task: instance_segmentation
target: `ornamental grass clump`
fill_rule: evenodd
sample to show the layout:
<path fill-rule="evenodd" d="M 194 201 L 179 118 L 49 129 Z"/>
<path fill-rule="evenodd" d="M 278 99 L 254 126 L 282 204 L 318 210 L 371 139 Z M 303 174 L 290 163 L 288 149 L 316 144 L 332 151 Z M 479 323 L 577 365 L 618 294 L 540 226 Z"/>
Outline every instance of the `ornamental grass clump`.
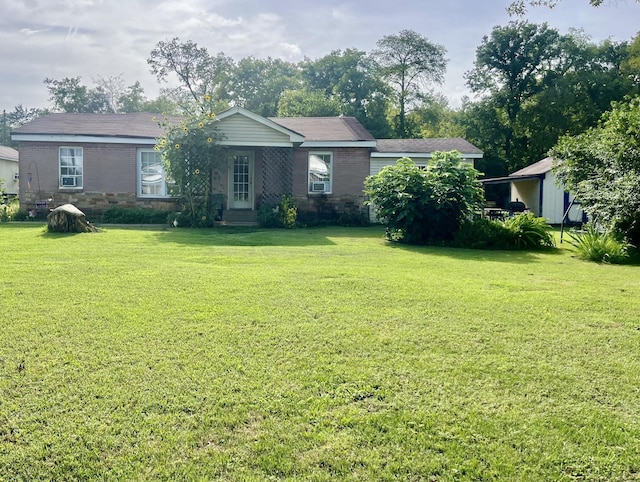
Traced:
<path fill-rule="evenodd" d="M 569 243 L 577 249 L 578 257 L 585 260 L 601 263 L 622 264 L 628 261 L 630 257 L 629 252 L 632 247 L 630 243 L 616 239 L 614 235 L 609 231 L 601 231 L 591 224 L 587 224 L 581 232 L 575 232 L 569 233 L 570 239 Z"/>
<path fill-rule="evenodd" d="M 550 227 L 545 218 L 537 217 L 532 213 L 523 213 L 509 218 L 504 221 L 505 228 L 510 232 L 512 237 L 513 247 L 517 249 L 528 249 L 551 248 L 555 247 L 555 243 Z"/>

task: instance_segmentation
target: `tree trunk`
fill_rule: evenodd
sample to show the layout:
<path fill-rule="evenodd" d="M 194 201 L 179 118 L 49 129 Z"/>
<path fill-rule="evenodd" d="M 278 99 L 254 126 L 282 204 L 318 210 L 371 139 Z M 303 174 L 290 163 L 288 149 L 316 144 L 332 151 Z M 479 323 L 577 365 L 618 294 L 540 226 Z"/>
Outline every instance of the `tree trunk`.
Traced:
<path fill-rule="evenodd" d="M 66 204 L 53 209 L 47 218 L 48 222 L 47 228 L 51 232 L 73 232 L 77 233 L 90 232 L 96 232 L 100 230 L 92 225 L 87 220 L 86 222 L 85 214 L 73 205 L 71 204 Z"/>

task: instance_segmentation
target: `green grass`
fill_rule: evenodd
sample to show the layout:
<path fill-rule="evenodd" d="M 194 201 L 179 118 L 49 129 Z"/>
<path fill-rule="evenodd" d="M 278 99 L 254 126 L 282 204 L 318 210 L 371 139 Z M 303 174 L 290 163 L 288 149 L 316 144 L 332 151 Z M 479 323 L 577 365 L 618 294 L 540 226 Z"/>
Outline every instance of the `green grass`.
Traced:
<path fill-rule="evenodd" d="M 262 231 L 243 229 L 179 230 L 110 229 L 98 234 L 66 235 L 45 233 L 41 225 L 5 224 L 0 225 L 0 480 L 502 480 L 617 481 L 640 480 L 640 268 L 631 266 L 602 265 L 580 261 L 566 243 L 554 252 L 494 252 L 387 245 L 381 228 Z"/>

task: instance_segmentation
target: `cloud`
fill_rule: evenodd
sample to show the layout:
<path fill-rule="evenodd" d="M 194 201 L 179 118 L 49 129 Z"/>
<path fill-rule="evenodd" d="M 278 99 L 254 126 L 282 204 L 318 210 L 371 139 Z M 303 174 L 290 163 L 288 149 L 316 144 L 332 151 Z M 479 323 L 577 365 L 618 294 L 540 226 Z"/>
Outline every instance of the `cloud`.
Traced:
<path fill-rule="evenodd" d="M 159 87 L 149 71 L 146 60 L 157 42 L 175 37 L 194 41 L 214 54 L 221 51 L 237 60 L 247 56 L 281 58 L 292 61 L 321 57 L 334 50 L 352 48 L 371 52 L 379 38 L 406 29 L 412 29 L 445 46 L 450 60 L 445 86 L 437 89 L 458 100 L 465 91 L 463 73 L 472 68 L 475 51 L 483 36 L 490 34 L 492 27 L 510 21 L 504 9 L 508 2 L 479 2 L 475 0 L 453 0 L 446 2 L 415 0 L 368 0 L 325 0 L 321 2 L 272 0 L 128 0 L 124 2 L 109 0 L 2 0 L 3 8 L 0 17 L 0 61 L 4 67 L 0 74 L 0 109 L 12 110 L 19 102 L 28 107 L 43 107 L 48 105 L 44 78 L 81 77 L 87 85 L 97 76 L 107 77 L 121 74 L 128 86 L 139 80 L 148 95 L 155 96 Z M 551 26 L 566 32 L 569 26 L 583 27 L 597 42 L 611 36 L 616 40 L 630 39 L 638 31 L 637 22 L 640 4 L 631 1 L 594 9 L 584 0 L 565 0 L 554 10 L 539 8 L 531 11 L 531 21 L 548 21 Z"/>

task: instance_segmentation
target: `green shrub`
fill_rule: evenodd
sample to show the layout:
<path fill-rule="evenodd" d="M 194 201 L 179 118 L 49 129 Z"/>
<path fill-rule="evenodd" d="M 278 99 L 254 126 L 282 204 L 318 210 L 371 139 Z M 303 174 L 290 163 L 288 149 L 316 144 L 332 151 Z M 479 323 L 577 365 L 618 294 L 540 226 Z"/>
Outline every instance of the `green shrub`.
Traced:
<path fill-rule="evenodd" d="M 20 220 L 24 220 L 28 219 L 28 212 L 20 210 L 19 203 L 17 199 L 13 199 L 4 204 L 0 204 L 0 222 L 16 221 Z M 24 213 L 23 219 L 19 219 L 22 213 Z"/>
<path fill-rule="evenodd" d="M 463 162 L 458 151 L 450 152 L 434 152 L 430 164 L 424 169 L 417 166 L 411 159 L 405 158 L 400 159 L 393 165 L 384 167 L 378 174 L 366 178 L 365 185 L 365 193 L 369 198 L 378 219 L 387 223 L 390 235 L 390 239 L 410 244 L 439 244 L 452 241 L 463 220 L 474 213 L 480 206 L 483 201 L 483 191 L 477 179 L 478 172 L 468 164 Z"/>
<path fill-rule="evenodd" d="M 454 247 L 476 249 L 513 249 L 513 236 L 511 231 L 505 227 L 503 223 L 498 221 L 493 221 L 485 218 L 475 217 L 463 221 L 451 244 Z"/>
<path fill-rule="evenodd" d="M 118 206 L 115 206 L 104 211 L 101 222 L 107 224 L 164 224 L 172 211 L 167 210 L 160 210 L 141 208 L 126 208 Z"/>
<path fill-rule="evenodd" d="M 297 213 L 297 208 L 291 196 L 283 196 L 278 204 L 262 204 L 258 210 L 258 222 L 259 226 L 267 228 L 292 228 L 296 225 Z"/>
<path fill-rule="evenodd" d="M 21 208 L 16 210 L 14 214 L 11 216 L 11 220 L 14 221 L 25 221 L 29 220 L 29 215 L 27 211 Z"/>
<path fill-rule="evenodd" d="M 579 257 L 585 260 L 615 264 L 621 264 L 629 261 L 629 251 L 632 245 L 624 241 L 617 240 L 611 232 L 603 232 L 596 229 L 592 224 L 586 225 L 582 232 L 569 232 L 570 239 L 569 243 L 577 249 Z"/>
<path fill-rule="evenodd" d="M 537 217 L 532 213 L 523 213 L 506 219 L 503 226 L 510 232 L 512 237 L 513 247 L 517 249 L 529 249 L 550 248 L 555 247 L 555 243 L 551 229 L 545 218 Z"/>

